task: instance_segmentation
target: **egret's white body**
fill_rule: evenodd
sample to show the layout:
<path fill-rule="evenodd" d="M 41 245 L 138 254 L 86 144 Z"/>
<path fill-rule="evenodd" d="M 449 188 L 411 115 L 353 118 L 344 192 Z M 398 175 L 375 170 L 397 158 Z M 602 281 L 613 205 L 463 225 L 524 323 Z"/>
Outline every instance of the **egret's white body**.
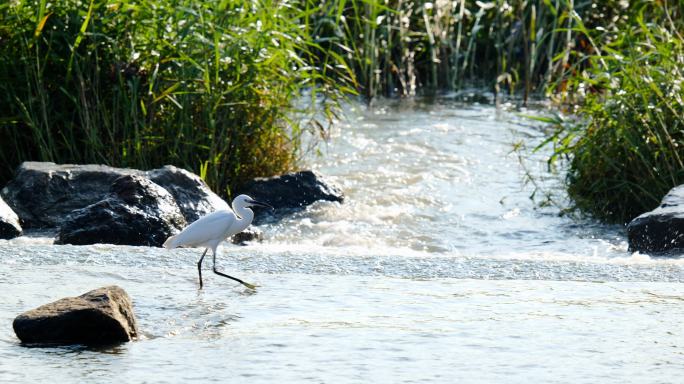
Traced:
<path fill-rule="evenodd" d="M 201 247 L 206 249 L 199 261 L 198 266 L 200 285 L 200 290 L 203 285 L 201 271 L 201 265 L 204 257 L 209 249 L 212 249 L 213 259 L 213 270 L 216 274 L 233 279 L 250 288 L 254 288 L 253 285 L 246 283 L 239 279 L 226 275 L 216 270 L 216 253 L 218 245 L 227 238 L 244 230 L 250 225 L 254 217 L 254 212 L 248 207 L 255 206 L 260 206 L 272 208 L 270 205 L 256 201 L 245 195 L 240 195 L 233 200 L 232 205 L 233 211 L 227 210 L 219 210 L 206 215 L 200 218 L 188 226 L 176 235 L 169 237 L 164 244 L 165 248 L 170 249 L 181 247 Z"/>
<path fill-rule="evenodd" d="M 246 212 L 241 212 L 241 217 L 237 217 L 235 213 L 227 209 L 213 212 L 202 217 L 186 227 L 183 231 L 176 235 L 168 238 L 164 245 L 165 248 L 170 249 L 181 247 L 197 247 L 208 248 L 215 250 L 220 243 L 227 238 L 242 231 L 247 228 L 253 219 L 253 212 L 249 209 L 245 209 Z"/>

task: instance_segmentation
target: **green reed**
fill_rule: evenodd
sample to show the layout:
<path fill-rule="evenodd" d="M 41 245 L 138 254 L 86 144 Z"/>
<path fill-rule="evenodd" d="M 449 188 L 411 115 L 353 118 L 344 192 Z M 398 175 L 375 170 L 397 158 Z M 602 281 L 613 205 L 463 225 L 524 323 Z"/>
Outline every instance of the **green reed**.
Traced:
<path fill-rule="evenodd" d="M 565 121 L 557 120 L 555 133 L 548 141 L 554 145 L 555 152 L 550 162 L 568 159 L 568 191 L 578 208 L 606 221 L 623 223 L 657 206 L 665 193 L 671 188 L 684 182 L 684 45 L 684 17 L 682 4 L 675 2 L 640 2 L 632 4 L 634 10 L 623 13 L 611 27 L 601 30 L 586 28 L 581 20 L 576 20 L 577 29 L 591 54 L 582 56 L 582 60 L 572 60 L 565 77 L 552 86 L 564 100 L 576 101 L 576 107 L 572 112 L 576 118 Z"/>
<path fill-rule="evenodd" d="M 270 175 L 293 169 L 302 150 L 301 139 L 308 132 L 325 135 L 327 125 L 335 116 L 336 101 L 347 86 L 344 73 L 345 63 L 332 57 L 327 58 L 328 71 L 322 71 L 309 59 L 320 49 L 299 27 L 308 14 L 299 9 L 275 0 L 203 2 L 184 0 L 61 1 L 57 2 L 19 0 L 0 5 L 0 185 L 8 180 L 16 166 L 24 160 L 107 164 L 147 169 L 169 163 L 199 172 L 210 185 L 224 195 L 250 177 Z"/>
<path fill-rule="evenodd" d="M 358 91 L 369 100 L 376 96 L 410 96 L 420 92 L 434 92 L 456 90 L 475 85 L 501 91 L 520 92 L 525 100 L 532 94 L 541 95 L 547 90 L 546 86 L 563 75 L 574 53 L 584 54 L 576 44 L 575 14 L 590 28 L 605 24 L 600 15 L 609 13 L 620 1 L 609 0 L 594 8 L 591 2 L 576 3 L 572 0 L 501 0 L 485 1 L 459 0 L 454 1 L 378 0 L 313 2 L 302 0 L 312 12 L 306 30 L 326 48 L 321 56 L 332 53 L 345 59 L 358 81 Z"/>

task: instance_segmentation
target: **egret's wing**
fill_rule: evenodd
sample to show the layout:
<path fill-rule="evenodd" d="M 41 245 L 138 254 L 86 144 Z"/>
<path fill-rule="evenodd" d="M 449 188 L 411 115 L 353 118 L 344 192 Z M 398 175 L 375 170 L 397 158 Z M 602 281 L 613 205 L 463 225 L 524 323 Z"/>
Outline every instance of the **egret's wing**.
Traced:
<path fill-rule="evenodd" d="M 232 211 L 224 210 L 219 210 L 204 216 L 192 223 L 175 236 L 174 243 L 175 247 L 182 246 L 193 247 L 205 245 L 208 241 L 222 241 L 225 237 L 226 233 L 230 227 L 236 220 L 236 216 Z"/>

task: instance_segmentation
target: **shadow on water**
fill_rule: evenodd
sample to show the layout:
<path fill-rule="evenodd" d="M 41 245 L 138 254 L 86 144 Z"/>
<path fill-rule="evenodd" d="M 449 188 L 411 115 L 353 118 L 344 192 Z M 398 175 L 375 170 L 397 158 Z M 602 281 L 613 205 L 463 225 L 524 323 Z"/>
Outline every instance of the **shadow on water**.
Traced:
<path fill-rule="evenodd" d="M 118 343 L 95 344 L 91 345 L 81 344 L 42 343 L 27 343 L 19 342 L 16 344 L 27 349 L 40 350 L 47 354 L 61 356 L 76 355 L 88 352 L 93 352 L 112 355 L 121 355 L 126 353 L 128 342 Z"/>

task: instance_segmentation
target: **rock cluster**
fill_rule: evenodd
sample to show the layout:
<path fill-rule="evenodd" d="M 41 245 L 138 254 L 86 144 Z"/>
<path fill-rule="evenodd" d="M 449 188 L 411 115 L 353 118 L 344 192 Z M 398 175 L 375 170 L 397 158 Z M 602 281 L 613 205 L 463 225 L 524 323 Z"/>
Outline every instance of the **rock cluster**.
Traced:
<path fill-rule="evenodd" d="M 59 229 L 57 243 L 70 244 L 87 244 L 102 243 L 136 245 L 161 246 L 166 238 L 204 215 L 219 209 L 230 209 L 229 205 L 211 190 L 199 176 L 173 166 L 166 166 L 148 171 L 118 168 L 101 165 L 86 165 L 58 164 L 47 162 L 24 162 L 17 170 L 14 178 L 0 192 L 0 238 L 12 238 L 21 234 L 22 226 L 26 229 Z M 344 196 L 338 188 L 326 182 L 316 172 L 305 171 L 269 178 L 258 178 L 247 184 L 242 192 L 274 206 L 279 215 L 270 219 L 276 219 L 295 209 L 299 209 L 318 200 L 342 201 Z M 254 229 L 236 237 L 233 241 L 239 243 L 261 239 L 260 230 Z M 256 225 L 263 213 L 257 211 Z"/>

